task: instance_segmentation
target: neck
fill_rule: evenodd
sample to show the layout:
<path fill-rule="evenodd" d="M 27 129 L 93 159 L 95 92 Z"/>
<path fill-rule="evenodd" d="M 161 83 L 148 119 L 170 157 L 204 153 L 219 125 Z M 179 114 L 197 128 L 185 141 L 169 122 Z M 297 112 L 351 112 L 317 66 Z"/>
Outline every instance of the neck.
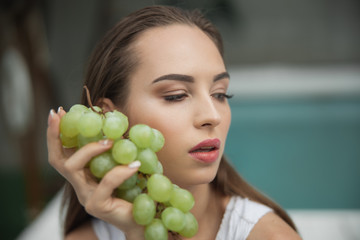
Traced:
<path fill-rule="evenodd" d="M 208 209 L 210 205 L 214 204 L 214 199 L 215 193 L 211 188 L 209 184 L 203 184 L 191 188 L 191 189 L 188 190 L 193 194 L 195 200 L 195 204 L 192 210 L 192 212 L 197 219 L 202 219 L 204 215 L 208 212 L 207 209 Z"/>
<path fill-rule="evenodd" d="M 221 196 L 217 193 L 211 188 L 210 184 L 203 184 L 192 187 L 188 190 L 193 194 L 195 201 L 195 205 L 191 211 L 197 220 L 199 225 L 199 229 L 196 239 L 215 239 L 217 233 L 220 226 L 223 215 L 224 214 L 227 202 L 227 198 Z"/>

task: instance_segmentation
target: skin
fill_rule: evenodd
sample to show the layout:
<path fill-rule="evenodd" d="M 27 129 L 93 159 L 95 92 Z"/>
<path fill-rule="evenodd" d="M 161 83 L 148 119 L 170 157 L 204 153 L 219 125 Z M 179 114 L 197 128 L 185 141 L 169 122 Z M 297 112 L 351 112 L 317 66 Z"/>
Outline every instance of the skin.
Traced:
<path fill-rule="evenodd" d="M 164 174 L 168 176 L 172 182 L 192 192 L 196 203 L 192 211 L 199 223 L 199 233 L 192 239 L 215 239 L 223 215 L 230 197 L 219 196 L 213 192 L 209 185 L 216 175 L 225 143 L 231 119 L 231 112 L 225 96 L 230 81 L 222 58 L 213 42 L 199 28 L 182 25 L 170 25 L 172 26 L 151 29 L 142 34 L 135 44 L 135 48 L 139 62 L 139 66 L 130 79 L 130 91 L 127 105 L 123 107 L 116 106 L 108 99 L 103 99 L 101 104 L 105 111 L 120 110 L 128 116 L 130 124 L 144 123 L 161 131 L 166 139 L 165 147 L 157 154 L 164 167 Z M 74 153 L 66 154 L 62 148 L 59 138 L 59 127 L 60 118 L 66 113 L 61 109 L 56 113 L 52 110 L 49 116 L 48 139 L 49 161 L 74 187 L 80 202 L 89 213 L 118 227 L 124 231 L 128 239 L 143 239 L 143 228 L 134 223 L 131 214 L 131 203 L 112 197 L 111 192 L 126 179 L 136 172 L 138 167 L 119 166 L 110 171 L 99 184 L 89 179 L 84 168 L 87 162 L 94 156 L 111 148 L 112 141 L 89 144 Z M 276 239 L 268 237 L 280 232 L 288 239 L 297 239 L 295 233 L 279 217 L 271 213 L 264 216 L 251 233 L 248 239 Z M 203 140 L 216 138 L 221 141 L 219 158 L 214 163 L 205 163 L 193 158 L 189 155 L 189 150 Z M 86 224 L 68 235 L 65 239 L 97 239 L 90 224 Z M 274 225 L 273 229 L 267 225 Z"/>
<path fill-rule="evenodd" d="M 207 184 L 215 177 L 224 147 L 231 119 L 230 109 L 227 101 L 222 95 L 227 93 L 229 78 L 225 75 L 218 79 L 216 77 L 227 71 L 222 59 L 216 47 L 210 39 L 199 29 L 181 25 L 176 25 L 171 27 L 153 29 L 144 33 L 135 46 L 141 61 L 136 72 L 131 78 L 130 93 L 127 106 L 123 110 L 128 117 L 130 124 L 144 123 L 161 131 L 166 140 L 163 149 L 157 154 L 164 167 L 164 172 L 175 184 L 188 189 L 198 185 Z M 217 138 L 221 140 L 220 154 L 215 164 L 206 164 L 194 160 L 189 154 L 189 150 L 204 140 Z M 178 74 L 189 80 L 177 80 L 177 77 L 167 76 L 170 74 Z M 169 100 L 170 96 L 173 100 Z"/>
<path fill-rule="evenodd" d="M 129 118 L 130 124 L 145 123 L 161 131 L 166 139 L 164 147 L 158 154 L 159 159 L 162 163 L 164 168 L 164 174 L 170 178 L 172 182 L 191 191 L 194 196 L 196 205 L 192 211 L 198 220 L 213 219 L 213 224 L 217 225 L 224 209 L 215 214 L 220 216 L 210 218 L 205 214 L 209 207 L 209 198 L 217 199 L 210 190 L 208 183 L 215 177 L 223 151 L 231 119 L 230 109 L 227 101 L 223 96 L 227 91 L 229 80 L 224 63 L 214 43 L 199 29 L 182 25 L 175 25 L 170 27 L 153 29 L 144 33 L 135 46 L 141 60 L 138 69 L 131 78 L 130 93 L 125 112 Z M 189 155 L 189 150 L 204 140 L 217 138 L 221 141 L 220 154 L 215 163 L 207 164 L 196 160 Z M 206 233 L 208 221 L 203 221 L 204 225 L 200 224 L 199 237 L 202 231 Z M 176 77 L 169 76 L 169 74 L 181 74 L 186 81 L 180 80 Z M 168 101 L 169 97 L 176 100 Z"/>

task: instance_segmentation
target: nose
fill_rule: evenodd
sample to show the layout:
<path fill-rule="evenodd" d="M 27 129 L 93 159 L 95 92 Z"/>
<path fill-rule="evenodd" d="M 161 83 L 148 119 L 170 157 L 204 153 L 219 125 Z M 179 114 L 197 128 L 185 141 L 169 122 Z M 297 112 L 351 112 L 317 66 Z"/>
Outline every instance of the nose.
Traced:
<path fill-rule="evenodd" d="M 208 96 L 201 99 L 201 100 L 197 102 L 194 115 L 195 115 L 195 122 L 194 120 L 195 127 L 199 128 L 210 127 L 215 127 L 220 124 L 221 120 L 221 116 L 211 96 Z"/>

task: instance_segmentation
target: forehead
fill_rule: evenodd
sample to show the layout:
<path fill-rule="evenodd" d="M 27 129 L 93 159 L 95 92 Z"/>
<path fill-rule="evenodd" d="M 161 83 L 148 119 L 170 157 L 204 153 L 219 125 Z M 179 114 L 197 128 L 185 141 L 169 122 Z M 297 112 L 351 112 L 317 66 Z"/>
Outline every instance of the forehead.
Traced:
<path fill-rule="evenodd" d="M 165 26 L 153 27 L 143 32 L 138 39 L 137 43 L 138 43 L 140 47 L 143 42 L 144 41 L 148 42 L 149 41 L 153 41 L 157 42 L 163 40 L 163 41 L 167 41 L 171 40 L 173 41 L 176 39 L 182 40 L 192 38 L 190 39 L 196 38 L 206 40 L 211 40 L 203 31 L 196 26 L 195 25 L 179 24 L 171 24 Z"/>
<path fill-rule="evenodd" d="M 141 34 L 134 45 L 140 65 L 153 65 L 159 64 L 163 65 L 165 64 L 169 67 L 173 64 L 177 65 L 181 62 L 182 67 L 186 67 L 186 63 L 191 64 L 201 61 L 214 64 L 223 64 L 223 60 L 214 42 L 201 30 L 197 27 L 183 24 L 175 24 L 167 26 L 152 28 Z M 171 71 L 173 69 L 167 69 Z"/>

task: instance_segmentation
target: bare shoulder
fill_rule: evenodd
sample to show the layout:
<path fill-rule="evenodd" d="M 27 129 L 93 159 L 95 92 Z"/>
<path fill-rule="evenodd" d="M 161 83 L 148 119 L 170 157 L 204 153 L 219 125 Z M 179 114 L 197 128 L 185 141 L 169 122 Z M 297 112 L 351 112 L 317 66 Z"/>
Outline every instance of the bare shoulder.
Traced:
<path fill-rule="evenodd" d="M 87 222 L 74 230 L 75 231 L 70 232 L 66 237 L 65 235 L 65 240 L 83 240 L 81 239 L 88 240 L 96 240 L 98 239 L 92 227 L 91 222 Z"/>
<path fill-rule="evenodd" d="M 254 227 L 250 233 L 247 239 L 250 240 L 256 240 L 260 239 L 264 240 L 281 240 L 285 239 L 290 240 L 300 240 L 301 238 L 286 222 L 273 212 L 270 212 L 263 216 L 259 221 Z"/>

